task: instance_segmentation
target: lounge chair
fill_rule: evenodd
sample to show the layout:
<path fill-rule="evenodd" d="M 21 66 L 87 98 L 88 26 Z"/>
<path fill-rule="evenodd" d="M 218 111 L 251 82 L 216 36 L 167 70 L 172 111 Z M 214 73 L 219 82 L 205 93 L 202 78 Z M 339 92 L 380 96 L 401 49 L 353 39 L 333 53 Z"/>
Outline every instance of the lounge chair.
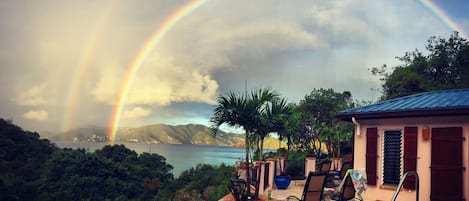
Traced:
<path fill-rule="evenodd" d="M 326 160 L 322 162 L 321 162 L 319 167 L 320 167 L 319 171 L 327 173 L 326 183 L 326 187 L 334 187 L 333 182 L 335 173 L 332 173 L 330 170 L 332 165 L 332 161 L 330 160 Z"/>
<path fill-rule="evenodd" d="M 320 165 L 320 172 L 325 172 L 329 173 L 329 172 L 331 168 L 331 162 L 330 160 L 327 160 L 323 161 Z"/>
<path fill-rule="evenodd" d="M 328 177 L 327 184 L 326 182 L 326 187 L 332 188 L 336 188 L 340 185 L 339 184 L 343 179 L 346 174 L 347 170 L 352 169 L 352 163 L 350 162 L 344 162 L 342 165 L 339 176 L 336 176 L 334 173 L 333 177 Z"/>
<path fill-rule="evenodd" d="M 310 172 L 306 181 L 302 195 L 301 199 L 295 196 L 291 196 L 287 197 L 287 201 L 293 200 L 306 201 L 319 201 L 323 200 L 323 194 L 325 182 L 326 182 L 327 172 Z"/>
<path fill-rule="evenodd" d="M 340 172 L 339 178 L 338 178 L 341 182 L 344 177 L 348 169 L 352 169 L 353 168 L 352 166 L 352 162 L 344 162 L 342 165 Z"/>
<path fill-rule="evenodd" d="M 338 189 L 338 192 L 334 194 L 331 196 L 331 200 L 345 201 L 350 200 L 355 198 L 355 194 L 356 194 L 355 188 L 352 182 L 351 176 L 352 175 L 348 174 L 344 177 L 345 181 L 341 189 Z"/>

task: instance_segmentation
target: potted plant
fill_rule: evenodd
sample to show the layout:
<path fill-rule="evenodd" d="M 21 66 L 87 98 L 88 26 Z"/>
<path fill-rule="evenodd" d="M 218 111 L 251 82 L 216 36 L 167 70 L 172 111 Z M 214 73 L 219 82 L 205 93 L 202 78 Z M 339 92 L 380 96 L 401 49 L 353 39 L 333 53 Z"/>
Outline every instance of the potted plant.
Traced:
<path fill-rule="evenodd" d="M 287 174 L 286 169 L 286 164 L 287 160 L 283 160 L 283 164 L 280 158 L 276 160 L 279 164 L 280 168 L 280 175 L 276 175 L 274 179 L 275 185 L 276 185 L 278 189 L 287 189 L 291 181 L 291 179 L 289 175 Z"/>

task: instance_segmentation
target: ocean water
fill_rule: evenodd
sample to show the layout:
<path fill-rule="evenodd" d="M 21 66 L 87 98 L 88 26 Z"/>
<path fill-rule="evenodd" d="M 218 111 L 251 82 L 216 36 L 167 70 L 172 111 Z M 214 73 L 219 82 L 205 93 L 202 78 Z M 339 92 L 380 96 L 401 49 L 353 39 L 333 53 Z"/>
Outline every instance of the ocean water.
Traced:
<path fill-rule="evenodd" d="M 225 146 L 199 145 L 181 144 L 160 144 L 138 143 L 119 143 L 125 145 L 126 147 L 139 153 L 147 152 L 148 153 L 156 153 L 165 157 L 167 162 L 173 166 L 172 172 L 176 178 L 184 171 L 196 166 L 198 164 L 207 164 L 218 165 L 222 163 L 229 165 L 234 165 L 237 160 L 245 157 L 245 153 L 244 148 L 240 148 Z M 102 148 L 109 143 L 81 142 L 53 142 L 60 148 L 81 148 L 92 151 Z"/>

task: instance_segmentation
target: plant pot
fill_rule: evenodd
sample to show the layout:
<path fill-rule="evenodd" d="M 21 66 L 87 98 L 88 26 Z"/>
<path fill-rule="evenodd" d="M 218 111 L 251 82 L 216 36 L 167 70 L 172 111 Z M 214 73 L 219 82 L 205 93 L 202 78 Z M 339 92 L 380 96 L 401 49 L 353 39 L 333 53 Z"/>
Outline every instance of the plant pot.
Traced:
<path fill-rule="evenodd" d="M 291 180 L 290 176 L 286 175 L 285 176 L 279 175 L 277 177 L 276 175 L 274 179 L 275 185 L 276 185 L 278 189 L 287 189 L 291 181 Z"/>

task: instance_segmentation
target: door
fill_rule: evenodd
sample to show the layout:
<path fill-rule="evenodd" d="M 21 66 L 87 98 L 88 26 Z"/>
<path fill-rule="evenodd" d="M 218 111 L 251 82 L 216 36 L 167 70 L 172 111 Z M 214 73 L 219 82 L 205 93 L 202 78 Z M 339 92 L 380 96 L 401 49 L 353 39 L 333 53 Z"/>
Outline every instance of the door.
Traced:
<path fill-rule="evenodd" d="M 463 174 L 462 151 L 463 140 L 462 131 L 462 127 L 451 127 L 447 128 L 432 128 L 431 149 L 431 201 L 446 201 L 453 200 L 458 201 L 463 200 Z"/>

